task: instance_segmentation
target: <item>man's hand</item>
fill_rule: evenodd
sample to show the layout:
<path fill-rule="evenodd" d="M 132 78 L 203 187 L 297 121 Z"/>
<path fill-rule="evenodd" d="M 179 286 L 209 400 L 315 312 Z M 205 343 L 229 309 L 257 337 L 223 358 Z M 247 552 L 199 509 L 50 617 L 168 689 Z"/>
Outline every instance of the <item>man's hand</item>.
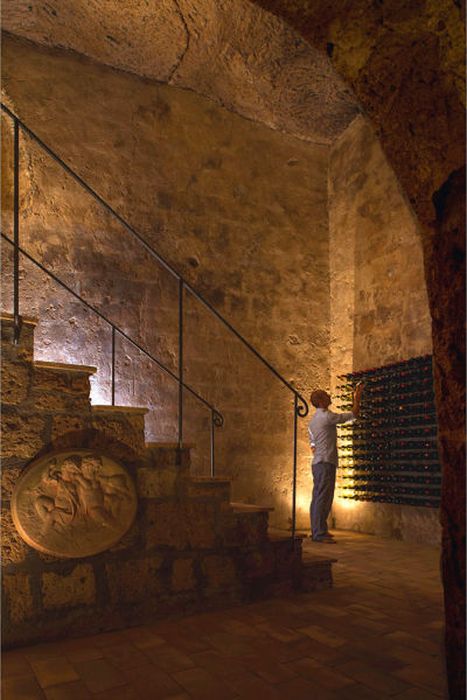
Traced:
<path fill-rule="evenodd" d="M 363 383 L 359 382 L 356 387 L 354 391 L 353 400 L 352 412 L 355 417 L 358 417 L 360 410 L 360 403 L 361 397 L 364 387 Z"/>
<path fill-rule="evenodd" d="M 354 399 L 356 398 L 360 399 L 363 392 L 364 386 L 365 385 L 361 382 L 359 382 L 356 386 L 355 390 L 354 391 Z"/>

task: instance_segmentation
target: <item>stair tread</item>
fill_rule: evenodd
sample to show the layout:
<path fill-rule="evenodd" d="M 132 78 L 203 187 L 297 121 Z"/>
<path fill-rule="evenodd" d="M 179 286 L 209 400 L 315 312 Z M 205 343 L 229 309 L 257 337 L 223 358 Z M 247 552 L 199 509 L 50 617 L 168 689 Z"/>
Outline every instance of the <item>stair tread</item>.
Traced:
<path fill-rule="evenodd" d="M 290 532 L 280 531 L 275 531 L 273 528 L 272 531 L 269 527 L 268 532 L 268 538 L 272 541 L 280 541 L 291 540 L 291 536 Z M 295 535 L 296 540 L 303 540 L 307 537 L 303 535 Z"/>
<path fill-rule="evenodd" d="M 251 504 L 241 503 L 235 502 L 231 502 L 230 504 L 234 511 L 239 512 L 245 512 L 249 513 L 260 512 L 269 512 L 274 511 L 274 508 L 269 506 L 262 506 Z"/>
<path fill-rule="evenodd" d="M 146 448 L 159 449 L 159 448 L 172 449 L 176 449 L 180 446 L 178 442 L 172 442 L 166 441 L 168 442 L 146 442 L 145 444 Z M 196 447 L 196 443 L 182 443 L 182 449 L 192 449 Z"/>
<path fill-rule="evenodd" d="M 328 556 L 312 554 L 306 551 L 303 551 L 302 561 L 302 565 L 306 568 L 306 567 L 318 564 L 330 563 L 328 562 L 334 563 L 338 562 L 338 558 Z"/>
<path fill-rule="evenodd" d="M 44 361 L 39 360 L 35 360 L 33 365 L 39 368 L 43 368 L 58 371 L 62 371 L 82 373 L 93 374 L 97 372 L 97 368 L 92 366 L 73 364 Z"/>
<path fill-rule="evenodd" d="M 146 407 L 139 407 L 114 405 L 96 405 L 91 405 L 91 410 L 96 413 L 118 413 L 145 414 L 150 410 Z"/>
<path fill-rule="evenodd" d="M 214 477 L 194 476 L 190 476 L 191 481 L 197 483 L 203 484 L 218 483 L 222 484 L 226 483 L 230 484 L 232 480 L 226 477 Z"/>
<path fill-rule="evenodd" d="M 23 324 L 27 324 L 36 326 L 38 323 L 38 319 L 35 317 L 31 317 L 23 316 L 21 315 L 20 317 Z M 14 319 L 14 315 L 6 312 L 2 312 L 1 311 L 0 316 L 1 321 L 13 321 Z"/>

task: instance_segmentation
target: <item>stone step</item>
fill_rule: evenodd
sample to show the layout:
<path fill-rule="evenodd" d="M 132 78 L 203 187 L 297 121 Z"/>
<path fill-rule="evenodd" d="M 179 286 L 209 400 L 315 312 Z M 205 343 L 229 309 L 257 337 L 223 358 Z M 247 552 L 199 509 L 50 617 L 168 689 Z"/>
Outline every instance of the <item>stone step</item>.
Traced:
<path fill-rule="evenodd" d="M 159 469 L 173 468 L 177 471 L 182 471 L 188 477 L 190 464 L 190 451 L 193 446 L 191 443 L 183 443 L 180 451 L 178 442 L 145 442 L 145 460 L 148 468 Z"/>
<path fill-rule="evenodd" d="M 77 374 L 82 374 L 91 375 L 97 373 L 97 368 L 92 366 L 73 364 L 34 360 L 34 368 L 41 370 L 47 370 L 54 372 Z"/>
<path fill-rule="evenodd" d="M 146 447 L 149 449 L 165 449 L 169 450 L 169 449 L 173 450 L 179 448 L 179 442 L 162 441 L 164 442 L 155 442 L 149 441 L 151 442 L 146 442 Z M 196 447 L 196 443 L 192 443 L 182 442 L 182 449 L 192 449 Z"/>
<path fill-rule="evenodd" d="M 231 480 L 223 477 L 208 477 L 192 475 L 184 482 L 184 492 L 189 498 L 208 499 L 213 499 L 226 505 L 230 503 L 231 493 Z"/>
<path fill-rule="evenodd" d="M 108 405 L 92 405 L 91 409 L 92 427 L 105 435 L 107 439 L 117 441 L 126 445 L 132 449 L 136 454 L 142 457 L 146 455 L 145 430 L 145 416 L 148 411 L 146 407 L 115 406 Z"/>
<path fill-rule="evenodd" d="M 245 514 L 266 513 L 274 511 L 273 507 L 266 506 L 262 506 L 237 502 L 231 502 L 231 506 L 234 512 L 239 513 Z"/>
<path fill-rule="evenodd" d="M 99 405 L 93 404 L 91 407 L 92 412 L 96 414 L 111 415 L 117 414 L 130 415 L 145 415 L 149 410 L 148 408 L 144 407 L 122 406 L 118 405 Z"/>
<path fill-rule="evenodd" d="M 332 566 L 338 559 L 328 557 L 312 555 L 305 553 L 302 560 L 301 581 L 301 590 L 308 592 L 331 588 L 333 583 L 332 572 Z"/>
<path fill-rule="evenodd" d="M 229 525 L 230 530 L 229 535 L 237 544 L 246 545 L 255 545 L 269 541 L 268 534 L 268 525 L 269 513 L 274 509 L 271 507 L 235 502 L 230 502 L 227 507 L 226 521 Z"/>
<path fill-rule="evenodd" d="M 43 409 L 47 408 L 64 411 L 68 410 L 72 413 L 90 413 L 90 376 L 97 371 L 95 367 L 42 361 L 34 361 L 32 367 L 32 390 L 31 395 L 37 407 Z"/>

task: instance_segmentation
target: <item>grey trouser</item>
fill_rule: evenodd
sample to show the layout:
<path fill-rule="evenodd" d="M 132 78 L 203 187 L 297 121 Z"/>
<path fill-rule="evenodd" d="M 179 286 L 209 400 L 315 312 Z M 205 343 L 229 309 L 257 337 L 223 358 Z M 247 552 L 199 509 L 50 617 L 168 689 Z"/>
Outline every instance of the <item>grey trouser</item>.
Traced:
<path fill-rule="evenodd" d="M 318 539 L 324 536 L 328 532 L 327 521 L 332 505 L 334 494 L 336 474 L 336 466 L 330 463 L 321 462 L 312 465 L 313 483 L 313 490 L 310 511 L 311 526 L 313 539 Z"/>

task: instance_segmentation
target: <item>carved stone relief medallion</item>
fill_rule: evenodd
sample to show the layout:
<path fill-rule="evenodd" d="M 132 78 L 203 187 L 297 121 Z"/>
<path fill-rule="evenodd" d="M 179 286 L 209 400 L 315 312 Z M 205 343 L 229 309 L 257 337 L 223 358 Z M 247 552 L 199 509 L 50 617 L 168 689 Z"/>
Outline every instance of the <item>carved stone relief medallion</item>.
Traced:
<path fill-rule="evenodd" d="M 87 449 L 76 449 L 50 454 L 32 462 L 18 481 L 13 492 L 11 508 L 14 523 L 21 537 L 32 547 L 42 552 L 60 557 L 72 558 L 88 556 L 104 551 L 116 543 L 129 529 L 136 515 L 137 499 L 133 482 L 124 467 L 108 457 Z"/>

